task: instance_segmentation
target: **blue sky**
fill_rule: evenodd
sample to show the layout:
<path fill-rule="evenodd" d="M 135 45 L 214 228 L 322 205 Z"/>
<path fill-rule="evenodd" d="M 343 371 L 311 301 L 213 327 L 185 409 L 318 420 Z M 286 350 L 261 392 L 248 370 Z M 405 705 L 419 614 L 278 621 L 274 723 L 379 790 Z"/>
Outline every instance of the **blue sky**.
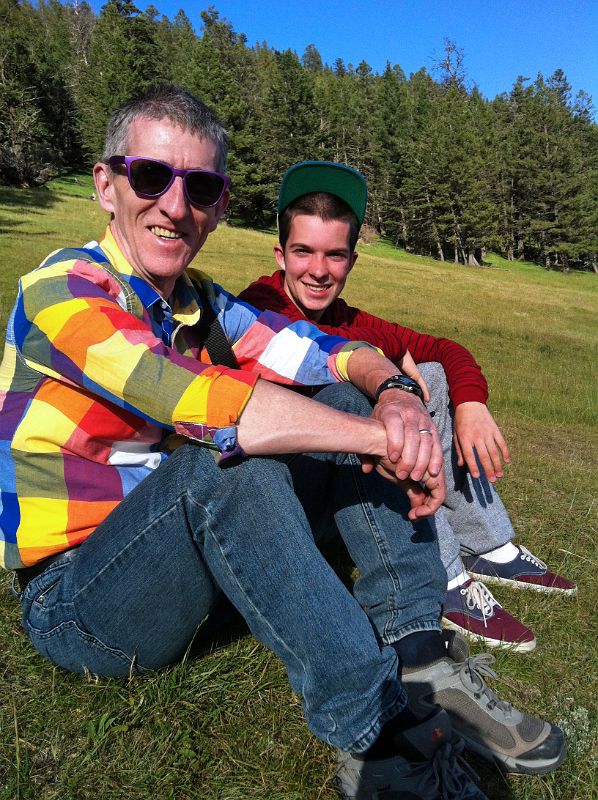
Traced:
<path fill-rule="evenodd" d="M 280 0 L 214 0 L 213 6 L 231 22 L 235 31 L 246 34 L 249 45 L 264 41 L 270 46 L 280 50 L 291 48 L 301 56 L 307 44 L 315 44 L 325 62 L 333 64 L 337 57 L 356 66 L 363 59 L 380 72 L 388 61 L 401 66 L 408 75 L 424 66 L 429 70 L 442 52 L 444 36 L 452 39 L 465 51 L 465 65 L 470 83 L 476 83 L 486 98 L 510 89 L 518 75 L 534 78 L 539 71 L 548 76 L 558 68 L 563 68 L 574 91 L 583 89 L 593 96 L 594 106 L 598 108 L 598 0 L 384 0 L 323 0 L 319 2 Z M 200 11 L 210 3 L 185 0 L 153 0 L 159 11 L 171 18 L 182 6 L 196 29 L 200 30 Z M 148 4 L 141 0 L 137 4 L 144 9 Z"/>

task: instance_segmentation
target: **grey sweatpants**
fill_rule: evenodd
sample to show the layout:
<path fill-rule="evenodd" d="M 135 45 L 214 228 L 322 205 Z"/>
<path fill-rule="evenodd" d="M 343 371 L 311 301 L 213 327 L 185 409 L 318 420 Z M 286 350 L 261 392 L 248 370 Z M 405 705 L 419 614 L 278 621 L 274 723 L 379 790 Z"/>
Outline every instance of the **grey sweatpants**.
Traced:
<path fill-rule="evenodd" d="M 453 442 L 453 419 L 454 411 L 449 399 L 447 382 L 443 367 L 435 362 L 417 364 L 430 390 L 430 400 L 427 407 L 439 431 L 443 449 L 447 486 L 447 495 L 445 503 L 435 516 L 433 522 L 436 528 L 441 558 L 450 581 L 465 569 L 460 556 L 461 551 L 467 554 L 481 554 L 503 545 L 511 540 L 515 534 L 506 510 L 496 491 L 482 472 L 480 479 L 473 479 L 467 469 L 458 466 L 456 453 Z"/>

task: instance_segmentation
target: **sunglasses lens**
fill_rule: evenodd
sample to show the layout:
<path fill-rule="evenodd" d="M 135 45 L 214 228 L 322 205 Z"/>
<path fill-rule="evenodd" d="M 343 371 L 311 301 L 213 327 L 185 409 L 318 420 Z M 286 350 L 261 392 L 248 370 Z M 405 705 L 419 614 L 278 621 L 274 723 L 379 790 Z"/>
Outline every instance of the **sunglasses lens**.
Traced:
<path fill-rule="evenodd" d="M 218 202 L 224 190 L 225 182 L 219 175 L 213 173 L 199 172 L 190 172 L 186 177 L 186 187 L 188 196 L 192 203 L 201 206 L 208 207 L 213 205 Z"/>
<path fill-rule="evenodd" d="M 131 183 L 133 190 L 139 193 L 150 196 L 158 195 L 164 191 L 172 177 L 172 171 L 167 165 L 154 161 L 143 159 L 137 159 L 131 163 L 130 169 Z"/>

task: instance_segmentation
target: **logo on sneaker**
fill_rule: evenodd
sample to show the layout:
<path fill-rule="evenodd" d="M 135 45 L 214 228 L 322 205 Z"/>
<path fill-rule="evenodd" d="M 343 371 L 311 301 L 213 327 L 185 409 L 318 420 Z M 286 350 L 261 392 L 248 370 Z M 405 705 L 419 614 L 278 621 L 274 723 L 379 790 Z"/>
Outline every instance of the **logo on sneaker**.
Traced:
<path fill-rule="evenodd" d="M 440 727 L 439 729 L 438 727 L 433 729 L 432 734 L 432 742 L 435 743 L 439 741 L 444 738 L 444 732 Z"/>

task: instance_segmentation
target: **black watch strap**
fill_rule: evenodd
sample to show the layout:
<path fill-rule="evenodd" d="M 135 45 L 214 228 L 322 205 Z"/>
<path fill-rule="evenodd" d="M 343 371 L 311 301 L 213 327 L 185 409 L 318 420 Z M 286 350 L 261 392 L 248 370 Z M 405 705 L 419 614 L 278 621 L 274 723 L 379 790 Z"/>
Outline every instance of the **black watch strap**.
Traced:
<path fill-rule="evenodd" d="M 394 375 L 385 380 L 377 389 L 375 397 L 377 403 L 381 394 L 381 393 L 388 389 L 397 389 L 414 394 L 423 402 L 424 398 L 423 392 L 418 382 L 413 379 L 403 375 Z"/>

